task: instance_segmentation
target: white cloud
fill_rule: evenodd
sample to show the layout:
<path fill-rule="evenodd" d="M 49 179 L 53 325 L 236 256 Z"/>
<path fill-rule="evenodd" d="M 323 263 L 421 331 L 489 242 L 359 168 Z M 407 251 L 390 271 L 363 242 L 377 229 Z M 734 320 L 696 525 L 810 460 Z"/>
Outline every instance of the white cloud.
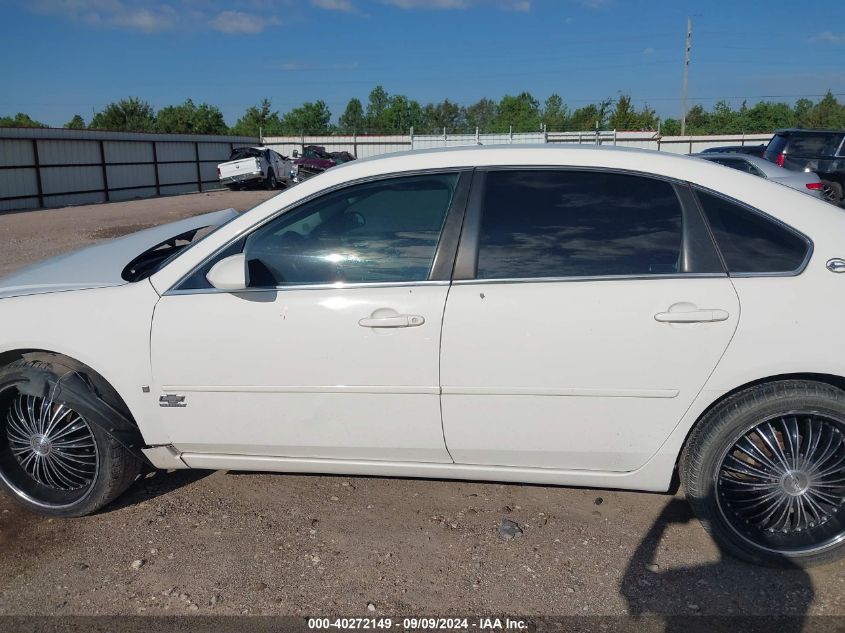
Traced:
<path fill-rule="evenodd" d="M 256 34 L 262 32 L 266 27 L 278 25 L 282 22 L 276 17 L 265 17 L 238 11 L 223 11 L 208 23 L 211 28 L 218 31 L 229 34 Z"/>
<path fill-rule="evenodd" d="M 642 54 L 646 56 L 650 56 L 654 55 L 655 51 L 655 49 L 651 47 L 646 47 L 642 52 Z"/>
<path fill-rule="evenodd" d="M 579 4 L 587 8 L 592 9 L 604 9 L 609 7 L 614 4 L 614 0 L 578 0 Z"/>
<path fill-rule="evenodd" d="M 81 21 L 91 26 L 124 28 L 148 33 L 152 33 L 173 28 L 179 20 L 178 14 L 170 5 L 160 2 L 138 2 L 127 5 L 121 0 L 37 0 L 31 6 L 35 12 L 51 15 L 60 15 L 73 20 Z"/>
<path fill-rule="evenodd" d="M 845 33 L 837 34 L 830 31 L 825 31 L 811 38 L 811 41 L 818 42 L 822 42 L 836 44 L 845 44 Z"/>
<path fill-rule="evenodd" d="M 527 12 L 531 10 L 531 0 L 381 0 L 383 4 L 389 5 L 403 9 L 445 10 L 460 9 L 465 9 L 477 6 L 491 6 L 519 12 Z"/>
<path fill-rule="evenodd" d="M 529 0 L 521 0 L 519 1 L 511 2 L 506 5 L 506 8 L 510 8 L 508 9 L 519 12 L 529 12 L 531 9 L 531 4 Z"/>
<path fill-rule="evenodd" d="M 468 7 L 469 3 L 467 0 L 382 0 L 383 3 L 405 9 L 463 9 Z"/>
<path fill-rule="evenodd" d="M 355 9 L 351 1 L 352 0 L 310 0 L 311 4 L 316 7 L 321 9 L 348 12 L 353 12 Z"/>

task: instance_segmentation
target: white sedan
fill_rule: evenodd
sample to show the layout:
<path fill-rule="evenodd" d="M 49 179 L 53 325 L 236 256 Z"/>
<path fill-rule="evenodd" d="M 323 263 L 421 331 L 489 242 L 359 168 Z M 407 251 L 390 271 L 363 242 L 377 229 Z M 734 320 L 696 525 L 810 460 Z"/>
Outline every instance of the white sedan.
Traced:
<path fill-rule="evenodd" d="M 535 146 L 470 148 L 421 152 L 353 162 L 328 171 L 241 214 L 220 212 L 145 231 L 38 265 L 0 281 L 0 481 L 11 496 L 36 512 L 72 517 L 95 511 L 127 489 L 144 462 L 161 469 L 195 468 L 454 478 L 667 491 L 677 471 L 691 504 L 723 550 L 757 563 L 806 565 L 845 554 L 845 341 L 841 323 L 845 302 L 845 215 L 829 204 L 755 177 L 695 159 L 636 150 Z M 197 230 L 220 225 L 199 240 Z"/>

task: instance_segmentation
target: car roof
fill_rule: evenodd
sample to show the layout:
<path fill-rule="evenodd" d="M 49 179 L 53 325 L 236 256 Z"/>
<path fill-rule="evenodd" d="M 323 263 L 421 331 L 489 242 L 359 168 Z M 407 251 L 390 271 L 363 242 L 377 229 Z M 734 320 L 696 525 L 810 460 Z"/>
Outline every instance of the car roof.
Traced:
<path fill-rule="evenodd" d="M 779 135 L 804 134 L 823 135 L 821 134 L 834 135 L 838 135 L 845 134 L 845 130 L 825 129 L 815 129 L 793 128 L 784 128 L 776 130 L 774 134 Z"/>

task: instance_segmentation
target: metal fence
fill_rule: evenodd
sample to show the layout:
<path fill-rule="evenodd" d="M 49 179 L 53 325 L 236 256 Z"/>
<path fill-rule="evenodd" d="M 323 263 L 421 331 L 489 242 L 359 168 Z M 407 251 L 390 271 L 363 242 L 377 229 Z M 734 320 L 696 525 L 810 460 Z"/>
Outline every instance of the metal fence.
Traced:
<path fill-rule="evenodd" d="M 264 144 L 285 155 L 291 155 L 294 149 L 301 151 L 306 145 L 317 145 L 325 147 L 327 151 L 347 151 L 360 158 L 389 153 L 419 149 L 473 145 L 527 144 L 546 143 L 593 144 L 636 147 L 676 153 L 693 153 L 721 145 L 755 145 L 767 143 L 772 134 L 749 134 L 706 136 L 662 136 L 656 132 L 597 131 L 568 132 L 507 133 L 487 134 L 478 132 L 467 134 L 449 134 L 417 135 L 412 132 L 407 135 L 373 135 L 264 137 Z"/>
<path fill-rule="evenodd" d="M 247 137 L 157 134 L 56 129 L 0 128 L 0 211 L 27 209 L 115 201 L 154 196 L 219 189 L 215 165 L 228 159 L 233 147 L 258 144 L 260 139 Z M 766 143 L 771 134 L 667 137 L 653 132 L 592 131 L 483 134 L 479 133 L 417 135 L 412 131 L 406 135 L 356 135 L 265 137 L 264 144 L 287 156 L 309 145 L 322 145 L 329 151 L 347 151 L 360 158 L 407 150 L 468 145 L 486 145 L 544 143 L 594 144 L 638 147 L 678 153 L 691 153 L 719 145 L 741 145 Z"/>
<path fill-rule="evenodd" d="M 134 133 L 56 129 L 0 128 L 0 211 L 116 201 L 143 197 L 201 191 L 220 187 L 215 165 L 228 159 L 233 148 L 258 143 L 258 138 L 219 136 Z"/>

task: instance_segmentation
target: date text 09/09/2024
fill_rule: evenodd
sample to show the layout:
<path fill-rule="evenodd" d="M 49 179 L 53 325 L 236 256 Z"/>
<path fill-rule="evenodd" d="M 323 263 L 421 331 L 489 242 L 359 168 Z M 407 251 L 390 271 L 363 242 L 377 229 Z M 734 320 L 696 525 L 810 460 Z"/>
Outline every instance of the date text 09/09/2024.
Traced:
<path fill-rule="evenodd" d="M 507 630 L 520 631 L 528 628 L 528 621 L 506 617 L 450 618 L 429 617 L 417 618 L 358 618 L 309 618 L 306 623 L 309 630 L 364 630 L 368 629 L 377 630 L 396 630 L 411 631 L 434 630 Z"/>

